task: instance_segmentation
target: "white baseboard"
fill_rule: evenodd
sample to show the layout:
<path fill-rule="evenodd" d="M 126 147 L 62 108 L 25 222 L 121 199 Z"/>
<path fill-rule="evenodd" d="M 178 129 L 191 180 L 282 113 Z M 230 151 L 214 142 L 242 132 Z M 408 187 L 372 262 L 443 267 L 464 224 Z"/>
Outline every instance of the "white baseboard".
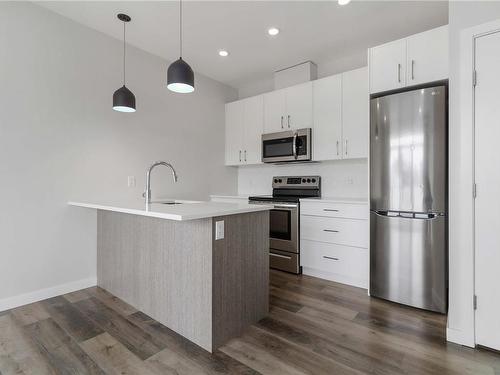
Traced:
<path fill-rule="evenodd" d="M 475 342 L 474 335 L 470 333 L 465 332 L 461 330 L 451 329 L 453 328 L 447 328 L 446 333 L 446 337 L 447 341 L 455 343 L 460 345 L 467 346 L 473 348 L 475 347 Z"/>
<path fill-rule="evenodd" d="M 63 294 L 94 286 L 97 284 L 97 277 L 90 277 L 92 278 L 83 279 L 64 284 L 59 285 L 52 287 L 38 290 L 28 293 L 6 298 L 0 300 L 0 312 L 21 306 L 57 296 Z"/>

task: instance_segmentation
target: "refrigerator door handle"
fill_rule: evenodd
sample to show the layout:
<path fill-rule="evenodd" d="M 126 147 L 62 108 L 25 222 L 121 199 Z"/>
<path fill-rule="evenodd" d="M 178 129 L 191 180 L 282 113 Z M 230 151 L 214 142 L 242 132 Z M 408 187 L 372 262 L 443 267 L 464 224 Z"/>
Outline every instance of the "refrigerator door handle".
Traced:
<path fill-rule="evenodd" d="M 445 216 L 445 213 L 435 213 L 437 212 L 430 213 L 426 213 L 404 212 L 390 211 L 376 210 L 371 211 L 378 216 L 385 217 L 397 217 L 402 218 L 417 219 L 430 220 Z"/>

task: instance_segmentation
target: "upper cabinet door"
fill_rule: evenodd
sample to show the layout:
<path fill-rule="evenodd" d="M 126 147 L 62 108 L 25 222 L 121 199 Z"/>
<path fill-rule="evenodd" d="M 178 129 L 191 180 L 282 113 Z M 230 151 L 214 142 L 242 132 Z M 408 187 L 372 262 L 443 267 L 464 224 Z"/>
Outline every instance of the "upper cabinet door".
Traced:
<path fill-rule="evenodd" d="M 227 103 L 225 109 L 225 165 L 239 165 L 243 163 L 243 149 L 242 145 L 243 139 L 244 109 L 244 105 L 243 101 L 235 101 L 237 102 Z"/>
<path fill-rule="evenodd" d="M 314 127 L 312 132 L 313 140 L 313 161 L 342 159 L 342 75 L 339 74 L 314 81 L 313 84 L 313 105 Z"/>
<path fill-rule="evenodd" d="M 373 93 L 396 89 L 406 86 L 406 40 L 402 39 L 379 46 L 371 48 L 369 52 L 370 78 L 370 92 Z"/>
<path fill-rule="evenodd" d="M 264 99 L 262 94 L 258 96 L 252 97 L 244 100 L 244 132 L 243 130 L 244 142 L 243 159 L 246 164 L 257 164 L 261 163 L 261 145 L 262 143 L 261 138 L 263 131 L 264 109 Z"/>
<path fill-rule="evenodd" d="M 368 157 L 369 108 L 368 68 L 362 68 L 348 72 L 342 73 L 342 110 L 343 124 L 342 131 L 344 143 L 343 144 L 343 159 L 354 158 L 363 158 Z"/>
<path fill-rule="evenodd" d="M 264 133 L 270 133 L 277 132 L 286 130 L 285 127 L 286 126 L 285 119 L 285 89 L 271 92 L 264 94 Z"/>
<path fill-rule="evenodd" d="M 285 89 L 286 97 L 286 117 L 284 120 L 285 130 L 305 128 L 312 128 L 313 124 L 313 119 L 312 86 L 313 86 L 312 82 L 308 82 L 290 87 Z"/>
<path fill-rule="evenodd" d="M 449 57 L 448 53 L 449 49 L 448 34 L 448 25 L 417 34 L 407 38 L 407 85 L 413 85 L 440 80 L 447 79 L 449 75 Z"/>

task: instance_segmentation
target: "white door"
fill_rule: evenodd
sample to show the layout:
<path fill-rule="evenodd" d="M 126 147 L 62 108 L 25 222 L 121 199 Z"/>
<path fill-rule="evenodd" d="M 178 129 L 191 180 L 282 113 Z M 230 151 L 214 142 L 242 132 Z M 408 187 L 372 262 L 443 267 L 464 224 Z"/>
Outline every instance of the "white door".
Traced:
<path fill-rule="evenodd" d="M 271 92 L 264 94 L 264 132 L 269 133 L 278 132 L 286 130 L 285 127 L 285 90 L 279 90 Z"/>
<path fill-rule="evenodd" d="M 313 84 L 313 106 L 314 126 L 312 131 L 313 141 L 313 161 L 342 159 L 342 75 L 338 74 L 314 81 Z"/>
<path fill-rule="evenodd" d="M 369 108 L 368 73 L 367 68 L 363 68 L 350 71 L 342 74 L 342 124 L 343 146 L 343 159 L 356 158 L 363 158 L 368 157 Z"/>
<path fill-rule="evenodd" d="M 372 48 L 369 51 L 370 81 L 370 92 L 375 93 L 400 88 L 406 86 L 406 40 L 402 39 Z"/>
<path fill-rule="evenodd" d="M 286 111 L 285 126 L 286 130 L 293 129 L 308 128 L 312 128 L 313 123 L 312 82 L 307 82 L 302 84 L 296 85 L 285 89 L 286 103 Z"/>
<path fill-rule="evenodd" d="M 257 164 L 261 163 L 261 143 L 262 145 L 261 137 L 263 130 L 264 109 L 263 96 L 259 94 L 259 96 L 252 97 L 244 100 L 244 129 L 243 134 L 244 138 L 243 142 L 244 146 L 244 151 L 243 159 L 246 164 Z"/>
<path fill-rule="evenodd" d="M 476 343 L 493 349 L 500 350 L 500 288 L 499 284 L 500 264 L 500 164 L 500 154 L 498 147 L 500 136 L 500 76 L 499 72 L 500 62 L 500 33 L 494 33 L 476 39 L 476 49 L 475 56 L 477 76 L 477 85 L 475 89 L 475 179 L 477 186 L 477 196 L 475 203 L 475 284 L 477 298 L 476 325 Z"/>
<path fill-rule="evenodd" d="M 226 104 L 225 113 L 225 165 L 240 165 L 243 161 L 242 155 L 243 151 L 242 143 L 243 139 L 243 127 L 244 105 L 242 100 Z"/>
<path fill-rule="evenodd" d="M 448 41 L 448 25 L 417 34 L 407 38 L 407 85 L 413 85 L 440 80 L 447 79 L 449 74 Z"/>

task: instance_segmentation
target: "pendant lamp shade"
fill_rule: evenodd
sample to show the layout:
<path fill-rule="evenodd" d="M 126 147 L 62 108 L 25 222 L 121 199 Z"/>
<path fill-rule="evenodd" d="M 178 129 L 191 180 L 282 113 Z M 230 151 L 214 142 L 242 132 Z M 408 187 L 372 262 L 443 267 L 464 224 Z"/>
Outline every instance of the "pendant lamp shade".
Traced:
<path fill-rule="evenodd" d="M 113 109 L 120 112 L 136 112 L 136 103 L 135 96 L 125 85 L 120 88 L 114 92 L 113 97 Z"/>
<path fill-rule="evenodd" d="M 136 112 L 136 102 L 134 94 L 125 86 L 125 61 L 126 53 L 125 28 L 125 24 L 131 21 L 131 19 L 128 15 L 124 14 L 118 14 L 117 17 L 119 20 L 123 22 L 123 86 L 114 92 L 113 97 L 113 110 L 121 112 Z"/>
<path fill-rule="evenodd" d="M 179 5 L 179 35 L 180 51 L 180 55 L 179 59 L 172 63 L 169 67 L 167 71 L 167 88 L 172 91 L 178 93 L 190 93 L 194 91 L 194 73 L 191 67 L 182 58 L 182 0 L 180 0 Z"/>
<path fill-rule="evenodd" d="M 194 73 L 191 67 L 180 57 L 180 58 L 169 66 L 167 73 L 167 88 L 173 92 L 182 93 L 190 93 L 194 91 Z"/>

